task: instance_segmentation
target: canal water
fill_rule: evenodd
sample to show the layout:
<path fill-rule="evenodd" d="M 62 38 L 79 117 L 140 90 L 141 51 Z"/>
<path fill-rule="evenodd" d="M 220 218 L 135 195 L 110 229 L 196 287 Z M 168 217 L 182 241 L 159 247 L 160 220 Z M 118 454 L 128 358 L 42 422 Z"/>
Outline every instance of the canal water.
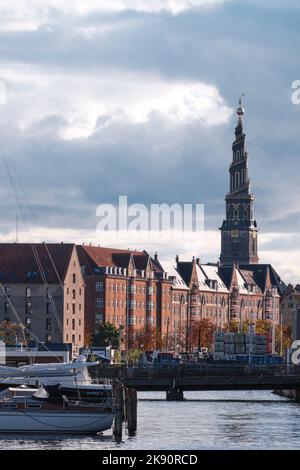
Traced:
<path fill-rule="evenodd" d="M 96 449 L 100 450 L 115 449 L 131 450 L 136 449 L 161 449 L 189 450 L 214 449 L 300 449 L 300 405 L 266 391 L 230 391 L 226 392 L 193 392 L 185 393 L 186 400 L 182 402 L 165 402 L 165 395 L 161 393 L 139 393 L 138 412 L 138 429 L 136 435 L 131 437 L 124 431 L 123 442 L 118 444 L 113 440 L 111 432 L 106 432 L 101 436 L 55 436 L 47 435 L 32 437 L 14 435 L 8 436 L 0 435 L 0 449 Z"/>

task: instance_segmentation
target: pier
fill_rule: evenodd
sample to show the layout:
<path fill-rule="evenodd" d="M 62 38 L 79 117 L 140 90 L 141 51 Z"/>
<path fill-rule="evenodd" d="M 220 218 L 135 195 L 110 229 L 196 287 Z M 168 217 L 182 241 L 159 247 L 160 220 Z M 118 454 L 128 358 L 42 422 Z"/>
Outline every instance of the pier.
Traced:
<path fill-rule="evenodd" d="M 137 428 L 137 391 L 166 391 L 166 400 L 179 401 L 184 400 L 184 391 L 245 390 L 270 390 L 274 391 L 293 390 L 295 401 L 300 402 L 300 366 L 288 365 L 264 365 L 260 366 L 249 364 L 220 364 L 204 363 L 202 364 L 181 364 L 174 366 L 144 367 L 137 367 L 110 365 L 97 367 L 96 372 L 97 378 L 112 379 L 115 399 L 115 421 L 113 430 L 116 440 L 120 441 L 122 437 L 122 427 L 124 420 L 127 424 L 128 432 L 134 434 Z"/>

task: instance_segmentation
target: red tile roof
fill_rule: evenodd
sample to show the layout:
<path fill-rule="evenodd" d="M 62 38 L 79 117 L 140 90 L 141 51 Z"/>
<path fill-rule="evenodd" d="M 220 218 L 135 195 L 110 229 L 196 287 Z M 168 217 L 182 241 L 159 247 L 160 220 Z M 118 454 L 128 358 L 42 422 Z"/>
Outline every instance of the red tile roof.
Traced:
<path fill-rule="evenodd" d="M 128 268 L 131 256 L 137 269 L 145 269 L 146 265 L 147 265 L 148 255 L 143 252 L 139 251 L 125 250 L 112 248 L 91 246 L 92 245 L 77 245 L 77 249 L 79 257 L 81 264 L 87 266 L 92 271 L 94 267 L 117 267 Z"/>

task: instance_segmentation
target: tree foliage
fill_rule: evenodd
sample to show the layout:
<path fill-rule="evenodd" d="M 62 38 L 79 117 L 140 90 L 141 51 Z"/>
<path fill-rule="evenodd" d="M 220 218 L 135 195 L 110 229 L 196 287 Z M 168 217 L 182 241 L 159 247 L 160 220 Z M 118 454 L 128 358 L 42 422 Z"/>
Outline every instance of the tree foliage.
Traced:
<path fill-rule="evenodd" d="M 92 339 L 92 346 L 111 346 L 114 348 L 118 348 L 119 344 L 119 331 L 115 328 L 113 324 L 106 322 L 105 322 L 98 325 L 98 328 Z"/>
<path fill-rule="evenodd" d="M 134 337 L 130 340 L 130 349 L 146 350 L 151 351 L 157 349 L 162 349 L 164 341 L 161 337 L 160 330 L 155 327 L 149 327 L 146 329 L 141 329 L 135 333 Z"/>
<path fill-rule="evenodd" d="M 23 326 L 16 323 L 5 321 L 4 321 L 0 323 L 0 340 L 4 342 L 5 344 L 9 346 L 13 346 L 18 342 L 26 343 L 27 342 L 31 339 L 30 336 L 29 332 L 26 332 Z"/>

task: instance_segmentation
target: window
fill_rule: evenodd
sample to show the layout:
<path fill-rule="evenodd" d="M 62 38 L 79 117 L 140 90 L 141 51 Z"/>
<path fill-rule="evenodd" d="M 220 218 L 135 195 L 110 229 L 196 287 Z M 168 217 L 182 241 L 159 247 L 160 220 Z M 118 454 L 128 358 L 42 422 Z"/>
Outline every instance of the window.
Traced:
<path fill-rule="evenodd" d="M 79 304 L 79 311 L 81 311 L 81 304 Z"/>
<path fill-rule="evenodd" d="M 75 334 L 72 334 L 72 343 L 75 343 L 76 339 L 75 341 Z"/>
<path fill-rule="evenodd" d="M 74 272 L 72 276 L 73 280 L 73 284 L 77 283 L 76 282 L 76 275 Z"/>
<path fill-rule="evenodd" d="M 48 342 L 48 343 L 52 341 L 52 338 L 50 334 L 47 334 L 46 337 L 46 342 Z"/>
<path fill-rule="evenodd" d="M 48 317 L 46 320 L 46 329 L 47 331 L 51 331 L 52 326 L 51 321 L 50 317 L 49 319 Z"/>
<path fill-rule="evenodd" d="M 72 329 L 75 330 L 75 320 L 73 317 L 72 322 Z"/>
<path fill-rule="evenodd" d="M 76 308 L 74 303 L 73 305 L 72 303 L 72 313 L 75 314 L 76 312 L 75 308 Z"/>
<path fill-rule="evenodd" d="M 6 314 L 10 312 L 10 306 L 9 302 L 5 302 L 5 312 Z"/>
<path fill-rule="evenodd" d="M 27 317 L 25 320 L 26 325 L 30 325 L 31 321 L 31 319 Z"/>
<path fill-rule="evenodd" d="M 96 298 L 96 307 L 103 307 L 103 299 L 101 298 Z"/>
<path fill-rule="evenodd" d="M 72 291 L 72 298 L 75 299 L 76 297 L 76 291 L 74 288 Z"/>
<path fill-rule="evenodd" d="M 245 184 L 246 182 L 246 171 L 244 168 L 242 171 L 242 184 Z"/>
<path fill-rule="evenodd" d="M 98 281 L 97 283 L 96 281 L 95 290 L 98 292 L 102 292 L 103 290 L 103 283 L 102 281 Z"/>
<path fill-rule="evenodd" d="M 238 188 L 240 184 L 240 174 L 241 173 L 237 172 L 235 174 L 235 188 Z"/>
<path fill-rule="evenodd" d="M 51 314 L 52 312 L 52 307 L 50 303 L 47 303 L 46 308 L 46 310 L 47 314 Z M 70 304 L 67 304 L 67 308 L 68 310 L 68 305 Z"/>
<path fill-rule="evenodd" d="M 31 296 L 31 288 L 27 287 L 25 289 L 25 296 L 26 298 L 30 298 Z"/>
<path fill-rule="evenodd" d="M 95 319 L 96 323 L 102 323 L 103 321 L 103 314 L 96 314 Z"/>
<path fill-rule="evenodd" d="M 81 326 L 81 319 L 79 319 L 79 326 Z"/>

